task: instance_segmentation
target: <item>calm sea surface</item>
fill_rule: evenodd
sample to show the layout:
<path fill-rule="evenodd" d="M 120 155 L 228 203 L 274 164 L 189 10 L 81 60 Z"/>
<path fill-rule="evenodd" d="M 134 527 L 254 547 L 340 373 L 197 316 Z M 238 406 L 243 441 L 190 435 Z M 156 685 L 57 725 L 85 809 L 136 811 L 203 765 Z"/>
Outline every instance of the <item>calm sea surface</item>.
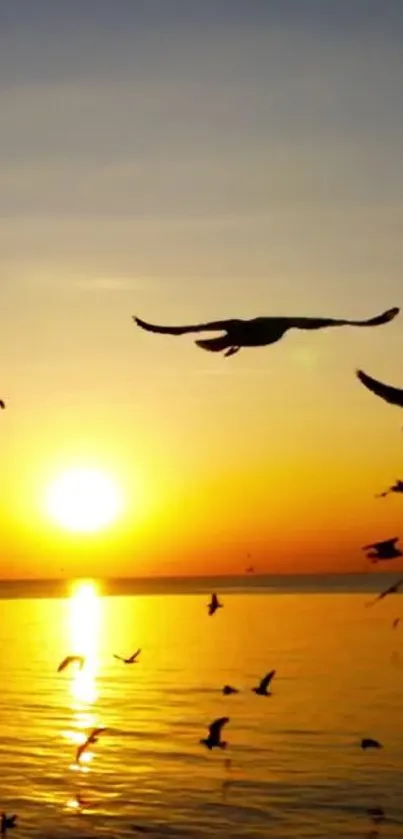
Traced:
<path fill-rule="evenodd" d="M 19 822 L 11 837 L 134 837 L 273 837 L 369 837 L 373 827 L 365 810 L 373 805 L 383 807 L 389 819 L 380 828 L 380 836 L 403 837 L 403 597 L 395 595 L 368 609 L 369 594 L 396 580 L 397 575 L 369 575 L 358 580 L 339 578 L 338 591 L 328 582 L 284 584 L 252 580 L 230 584 L 219 594 L 225 607 L 209 618 L 202 583 L 183 586 L 180 594 L 107 594 L 119 586 L 87 581 L 64 584 L 69 596 L 41 598 L 39 587 L 1 585 L 0 652 L 3 684 L 0 696 L 1 809 L 19 814 Z M 231 717 L 223 733 L 228 750 L 208 752 L 198 743 L 210 721 L 221 716 Z M 95 725 L 107 728 L 79 768 L 75 763 L 75 748 Z M 272 667 L 277 670 L 271 698 L 257 697 L 250 689 Z M 56 672 L 62 657 L 76 653 L 88 657 L 85 669 Z M 361 737 L 373 737 L 385 744 L 383 750 L 363 752 L 359 747 Z M 141 646 L 139 662 L 131 667 L 113 659 L 113 653 L 128 655 Z M 224 697 L 220 691 L 225 682 L 240 688 L 239 695 Z M 392 621 L 401 614 L 402 624 L 393 630 Z"/>

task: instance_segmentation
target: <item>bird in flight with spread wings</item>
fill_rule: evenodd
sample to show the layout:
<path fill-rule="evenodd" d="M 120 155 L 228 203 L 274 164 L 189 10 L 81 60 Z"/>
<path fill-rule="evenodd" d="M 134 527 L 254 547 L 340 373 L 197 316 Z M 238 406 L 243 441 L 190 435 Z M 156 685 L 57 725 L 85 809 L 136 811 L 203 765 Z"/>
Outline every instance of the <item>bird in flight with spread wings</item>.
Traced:
<path fill-rule="evenodd" d="M 397 479 L 394 485 L 391 486 L 386 490 L 381 493 L 378 494 L 374 497 L 382 498 L 380 497 L 385 497 L 392 493 L 401 494 L 403 494 L 403 480 Z"/>
<path fill-rule="evenodd" d="M 61 672 L 65 669 L 71 664 L 76 663 L 81 671 L 83 667 L 85 662 L 85 657 L 78 655 L 70 655 L 65 658 L 59 665 L 56 672 Z"/>
<path fill-rule="evenodd" d="M 359 369 L 356 373 L 358 378 L 362 383 L 368 389 L 388 403 L 403 407 L 403 390 L 383 383 L 373 378 Z"/>
<path fill-rule="evenodd" d="M 216 748 L 225 749 L 227 745 L 226 741 L 221 740 L 221 733 L 223 726 L 229 722 L 229 717 L 223 717 L 217 719 L 208 727 L 209 733 L 207 737 L 200 740 L 200 743 L 206 746 L 210 750 Z"/>
<path fill-rule="evenodd" d="M 131 657 L 125 658 L 117 654 L 113 654 L 114 658 L 121 661 L 126 664 L 132 664 L 137 663 L 137 659 L 141 651 L 141 647 L 135 652 L 130 656 Z"/>
<path fill-rule="evenodd" d="M 402 551 L 397 546 L 400 537 L 393 537 L 393 538 L 364 546 L 362 550 L 370 551 L 367 555 L 368 559 L 375 563 L 381 560 L 389 560 L 403 556 Z"/>
<path fill-rule="evenodd" d="M 344 319 L 305 317 L 259 317 L 247 320 L 241 319 L 230 319 L 183 326 L 161 326 L 148 323 L 133 315 L 134 322 L 144 330 L 160 334 L 179 335 L 195 332 L 225 332 L 220 336 L 207 339 L 197 340 L 196 344 L 203 349 L 213 352 L 219 352 L 224 351 L 224 355 L 228 357 L 238 352 L 241 348 L 250 347 L 265 346 L 279 341 L 289 329 L 315 330 L 328 327 L 345 326 L 370 327 L 385 324 L 394 319 L 399 312 L 399 308 L 394 307 L 377 316 L 367 320 L 352 320 Z"/>
<path fill-rule="evenodd" d="M 252 691 L 258 695 L 267 696 L 271 696 L 271 691 L 267 690 L 270 684 L 275 675 L 276 671 L 272 670 L 263 678 L 257 686 L 252 688 Z"/>
<path fill-rule="evenodd" d="M 100 727 L 94 729 L 87 738 L 84 743 L 83 743 L 77 748 L 76 755 L 76 763 L 79 764 L 81 756 L 88 747 L 88 746 L 97 742 L 100 734 L 106 730 L 105 727 Z"/>

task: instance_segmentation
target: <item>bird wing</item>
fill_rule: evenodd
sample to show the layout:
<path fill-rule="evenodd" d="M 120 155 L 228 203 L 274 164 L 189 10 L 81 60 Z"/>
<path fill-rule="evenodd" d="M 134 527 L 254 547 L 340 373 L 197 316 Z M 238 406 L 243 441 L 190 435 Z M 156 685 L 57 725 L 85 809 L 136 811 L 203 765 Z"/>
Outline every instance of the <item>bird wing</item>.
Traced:
<path fill-rule="evenodd" d="M 135 662 L 141 651 L 141 648 L 139 648 L 135 653 L 134 652 L 130 658 L 131 663 L 132 662 Z"/>
<path fill-rule="evenodd" d="M 88 738 L 88 743 L 91 743 L 95 741 L 98 736 L 106 730 L 105 727 L 94 728 L 93 730 L 90 734 Z"/>
<path fill-rule="evenodd" d="M 209 731 L 211 738 L 219 740 L 220 738 L 221 731 L 223 726 L 229 722 L 229 717 L 223 717 L 215 720 L 209 727 Z"/>
<path fill-rule="evenodd" d="M 190 325 L 178 326 L 160 326 L 146 322 L 135 316 L 133 316 L 134 322 L 144 330 L 162 334 L 179 335 L 193 332 L 208 331 L 216 331 L 223 330 L 227 331 L 235 323 L 239 323 L 239 321 L 229 320 L 216 321 Z"/>
<path fill-rule="evenodd" d="M 216 594 L 214 592 L 212 595 L 211 601 L 211 605 L 216 608 L 218 605 L 218 599 Z"/>
<path fill-rule="evenodd" d="M 358 378 L 364 385 L 369 390 L 389 403 L 403 407 L 403 389 L 396 388 L 383 383 L 371 377 L 359 369 L 356 374 Z"/>
<path fill-rule="evenodd" d="M 77 749 L 76 754 L 76 762 L 78 763 L 82 754 L 87 748 L 91 741 L 88 737 L 85 742 L 80 745 Z"/>
<path fill-rule="evenodd" d="M 61 672 L 71 663 L 75 660 L 76 660 L 76 657 L 72 656 L 67 656 L 59 665 L 57 671 L 57 672 Z"/>
<path fill-rule="evenodd" d="M 261 681 L 259 687 L 263 689 L 263 690 L 267 689 L 267 688 L 272 680 L 276 672 L 275 670 L 271 670 Z"/>
<path fill-rule="evenodd" d="M 333 326 L 342 326 L 347 325 L 368 327 L 381 325 L 389 322 L 399 314 L 399 308 L 394 307 L 373 318 L 361 320 L 326 318 L 310 318 L 306 317 L 296 318 L 290 318 L 284 319 L 289 322 L 289 327 L 304 329 L 318 329 Z"/>
<path fill-rule="evenodd" d="M 113 654 L 113 657 L 118 660 L 122 661 L 126 661 L 125 660 L 122 656 L 115 654 Z"/>

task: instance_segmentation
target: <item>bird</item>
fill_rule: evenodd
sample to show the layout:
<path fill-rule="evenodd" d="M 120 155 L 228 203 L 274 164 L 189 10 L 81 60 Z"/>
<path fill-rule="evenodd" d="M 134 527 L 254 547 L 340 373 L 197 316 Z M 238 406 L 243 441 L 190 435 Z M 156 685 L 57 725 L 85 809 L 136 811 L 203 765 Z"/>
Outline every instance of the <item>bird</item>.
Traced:
<path fill-rule="evenodd" d="M 65 669 L 71 664 L 77 663 L 81 671 L 83 667 L 85 662 L 85 657 L 78 655 L 70 655 L 65 658 L 59 665 L 56 672 L 61 672 Z"/>
<path fill-rule="evenodd" d="M 84 743 L 83 743 L 77 748 L 76 755 L 76 763 L 78 764 L 80 760 L 81 756 L 88 747 L 90 745 L 96 743 L 100 734 L 104 732 L 107 728 L 101 727 L 94 729 L 89 735 Z"/>
<path fill-rule="evenodd" d="M 16 827 L 17 814 L 12 815 L 7 817 L 6 813 L 2 812 L 0 822 L 0 835 L 5 835 L 7 830 Z"/>
<path fill-rule="evenodd" d="M 396 543 L 399 541 L 399 537 L 393 537 L 393 538 L 364 546 L 362 549 L 369 552 L 366 557 L 374 563 L 384 560 L 384 561 L 393 559 L 403 555 L 402 551 L 396 547 Z"/>
<path fill-rule="evenodd" d="M 255 569 L 254 568 L 253 566 L 248 566 L 246 569 L 245 573 L 248 574 L 254 574 Z"/>
<path fill-rule="evenodd" d="M 265 696 L 270 696 L 271 692 L 267 690 L 271 682 L 275 675 L 276 671 L 272 670 L 263 678 L 257 686 L 252 688 L 252 691 L 258 695 Z"/>
<path fill-rule="evenodd" d="M 368 389 L 388 403 L 402 407 L 403 407 L 403 390 L 383 383 L 373 378 L 361 370 L 357 370 L 356 374 L 358 378 L 362 383 Z"/>
<path fill-rule="evenodd" d="M 386 490 L 379 494 L 375 496 L 379 498 L 384 497 L 392 493 L 396 493 L 400 494 L 401 492 L 403 495 L 403 480 L 397 479 L 394 485 L 393 485 Z"/>
<path fill-rule="evenodd" d="M 128 658 L 125 658 L 115 654 L 113 654 L 113 657 L 125 663 L 126 664 L 131 664 L 138 663 L 137 659 L 141 651 L 141 648 L 140 648 Z"/>
<path fill-rule="evenodd" d="M 208 737 L 204 738 L 200 740 L 200 744 L 204 745 L 210 750 L 216 748 L 225 749 L 227 745 L 226 741 L 221 740 L 221 733 L 223 726 L 231 720 L 227 717 L 222 717 L 217 719 L 208 727 L 209 731 Z"/>
<path fill-rule="evenodd" d="M 383 591 L 372 601 L 365 605 L 369 606 L 373 605 L 387 596 L 394 593 L 398 593 L 399 589 L 403 584 L 403 578 L 400 578 L 398 581 Z"/>
<path fill-rule="evenodd" d="M 6 404 L 5 404 L 4 400 L 0 399 L 0 409 L 4 410 L 6 408 Z"/>
<path fill-rule="evenodd" d="M 398 617 L 394 619 L 392 626 L 393 629 L 396 629 L 398 626 L 400 622 L 400 617 Z"/>
<path fill-rule="evenodd" d="M 249 320 L 241 319 L 230 319 L 183 326 L 161 326 L 149 323 L 136 316 L 132 316 L 135 323 L 144 330 L 162 334 L 177 335 L 195 332 L 210 331 L 221 331 L 225 334 L 211 339 L 196 340 L 196 345 L 205 350 L 216 352 L 224 351 L 224 355 L 228 357 L 238 352 L 243 347 L 267 346 L 280 340 L 289 329 L 315 330 L 327 327 L 348 325 L 355 326 L 376 326 L 388 323 L 399 313 L 399 308 L 394 307 L 375 317 L 367 320 L 356 320 L 325 318 L 297 317 L 257 317 Z"/>
<path fill-rule="evenodd" d="M 212 616 L 218 608 L 223 608 L 223 604 L 221 604 L 218 600 L 217 596 L 214 592 L 211 596 L 211 600 L 207 607 L 209 616 Z"/>
<path fill-rule="evenodd" d="M 368 748 L 378 749 L 383 748 L 382 744 L 378 741 L 374 739 L 370 738 L 364 738 L 363 740 L 362 738 L 360 745 L 363 750 L 370 749 Z"/>
<path fill-rule="evenodd" d="M 229 685 L 225 685 L 222 689 L 223 696 L 224 695 L 228 695 L 235 694 L 239 693 L 239 689 L 233 687 Z"/>

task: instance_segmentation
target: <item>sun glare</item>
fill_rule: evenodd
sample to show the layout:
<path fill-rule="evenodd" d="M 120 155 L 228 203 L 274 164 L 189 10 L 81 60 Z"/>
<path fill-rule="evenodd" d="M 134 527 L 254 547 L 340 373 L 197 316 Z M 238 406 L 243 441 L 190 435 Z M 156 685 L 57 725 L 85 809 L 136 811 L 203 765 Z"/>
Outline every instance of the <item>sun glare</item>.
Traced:
<path fill-rule="evenodd" d="M 116 520 L 122 505 L 119 491 L 111 478 L 105 473 L 94 469 L 80 468 L 75 468 L 66 471 L 59 475 L 50 485 L 47 494 L 47 510 L 52 519 L 64 528 L 72 532 L 95 532 L 105 528 Z"/>

